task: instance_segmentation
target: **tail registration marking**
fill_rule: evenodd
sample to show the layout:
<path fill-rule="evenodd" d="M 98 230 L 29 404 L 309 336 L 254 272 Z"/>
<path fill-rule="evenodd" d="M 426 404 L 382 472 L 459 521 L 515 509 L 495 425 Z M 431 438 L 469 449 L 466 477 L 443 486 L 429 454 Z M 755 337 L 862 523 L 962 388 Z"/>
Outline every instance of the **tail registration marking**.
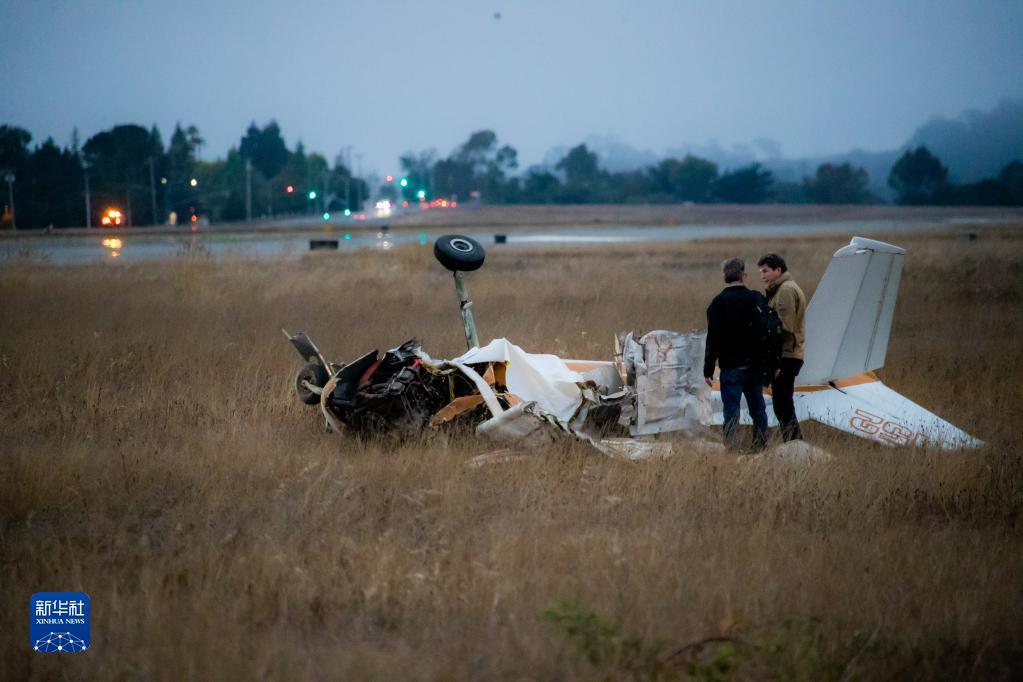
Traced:
<path fill-rule="evenodd" d="M 873 438 L 895 445 L 925 445 L 927 438 L 922 432 L 914 434 L 913 430 L 895 421 L 887 420 L 883 417 L 868 412 L 857 407 L 849 421 L 851 428 Z"/>

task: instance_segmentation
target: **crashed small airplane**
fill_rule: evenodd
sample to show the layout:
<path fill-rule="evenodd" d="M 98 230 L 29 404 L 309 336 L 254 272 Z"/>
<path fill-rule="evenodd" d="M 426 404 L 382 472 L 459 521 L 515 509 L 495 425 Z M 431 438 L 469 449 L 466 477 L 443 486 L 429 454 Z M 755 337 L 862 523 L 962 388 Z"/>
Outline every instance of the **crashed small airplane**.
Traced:
<path fill-rule="evenodd" d="M 604 453 L 638 456 L 640 438 L 670 431 L 695 438 L 709 426 L 723 423 L 719 386 L 708 387 L 702 377 L 704 334 L 655 331 L 638 338 L 631 333 L 616 336 L 614 359 L 603 361 L 563 359 L 553 355 L 528 353 L 502 337 L 480 347 L 463 274 L 482 267 L 486 255 L 481 245 L 469 237 L 447 234 L 434 243 L 435 258 L 453 274 L 469 352 L 450 360 L 433 359 L 415 338 L 381 355 L 375 350 L 343 365 L 330 362 L 306 334 L 285 334 L 306 363 L 295 378 L 296 391 L 304 404 L 318 405 L 329 429 L 337 432 L 410 434 L 446 424 L 466 424 L 493 440 L 522 444 L 568 435 L 585 440 Z M 884 365 L 905 252 L 902 247 L 854 236 L 849 244 L 835 252 L 807 309 L 805 361 L 794 396 L 799 420 L 814 420 L 851 434 L 891 446 L 930 445 L 946 448 L 979 447 L 982 442 L 884 385 L 873 372 Z M 750 423 L 747 411 L 743 410 L 743 423 Z"/>

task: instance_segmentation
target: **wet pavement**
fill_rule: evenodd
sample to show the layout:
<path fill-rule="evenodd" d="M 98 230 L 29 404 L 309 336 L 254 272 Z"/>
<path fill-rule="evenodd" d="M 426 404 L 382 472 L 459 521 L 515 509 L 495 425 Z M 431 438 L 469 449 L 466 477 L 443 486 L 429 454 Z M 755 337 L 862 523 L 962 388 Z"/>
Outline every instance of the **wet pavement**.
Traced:
<path fill-rule="evenodd" d="M 337 242 L 337 249 L 327 251 L 338 255 L 366 250 L 388 250 L 401 246 L 431 246 L 436 236 L 453 231 L 433 228 L 424 233 L 404 228 L 392 230 L 330 226 L 316 231 L 231 233 L 212 230 L 190 234 L 146 234 L 143 228 L 136 232 L 111 234 L 99 231 L 94 235 L 35 235 L 0 239 L 0 266 L 20 261 L 60 264 L 79 264 L 103 262 L 134 262 L 172 259 L 197 254 L 217 258 L 261 259 L 296 259 L 310 252 L 312 241 Z M 563 227 L 502 232 L 498 230 L 461 230 L 489 248 L 508 246 L 556 247 L 592 244 L 622 244 L 652 242 L 681 242 L 704 239 L 746 237 L 789 237 L 803 235 L 835 234 L 845 239 L 854 235 L 866 236 L 953 229 L 971 230 L 1004 222 L 988 218 L 957 217 L 943 220 L 889 220 L 778 224 L 582 227 Z M 499 234 L 504 238 L 504 244 L 494 244 Z"/>

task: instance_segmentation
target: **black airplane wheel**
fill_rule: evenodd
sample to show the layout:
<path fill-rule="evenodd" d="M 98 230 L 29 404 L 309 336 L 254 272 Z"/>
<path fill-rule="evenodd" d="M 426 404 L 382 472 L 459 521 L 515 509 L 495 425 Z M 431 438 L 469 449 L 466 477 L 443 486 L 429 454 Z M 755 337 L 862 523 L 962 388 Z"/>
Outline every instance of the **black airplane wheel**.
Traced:
<path fill-rule="evenodd" d="M 483 265 L 485 257 L 484 249 L 475 239 L 461 235 L 443 235 L 436 240 L 434 246 L 434 254 L 437 260 L 448 270 L 465 272 L 477 270 Z"/>
<path fill-rule="evenodd" d="M 306 382 L 322 389 L 326 384 L 329 378 L 326 370 L 322 364 L 310 362 L 305 365 L 301 368 L 296 376 L 296 391 L 300 400 L 304 403 L 310 405 L 319 404 L 320 400 L 320 395 L 309 390 L 303 383 Z"/>

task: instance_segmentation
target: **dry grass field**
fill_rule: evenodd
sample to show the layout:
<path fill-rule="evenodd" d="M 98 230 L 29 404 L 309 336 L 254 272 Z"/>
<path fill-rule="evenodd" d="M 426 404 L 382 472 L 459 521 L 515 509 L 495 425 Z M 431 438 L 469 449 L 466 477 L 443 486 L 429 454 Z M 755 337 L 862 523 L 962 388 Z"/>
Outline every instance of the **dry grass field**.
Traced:
<path fill-rule="evenodd" d="M 432 432 L 413 442 L 355 441 L 324 432 L 318 414 L 295 400 L 291 382 L 300 361 L 278 330 L 306 330 L 335 361 L 419 336 L 434 357 L 459 354 L 463 345 L 452 282 L 425 247 L 347 257 L 334 254 L 294 262 L 248 263 L 187 258 L 149 265 L 56 267 L 25 262 L 0 265 L 0 678 L 5 679 L 936 679 L 1008 679 L 1023 676 L 1023 341 L 1023 230 L 985 230 L 976 242 L 941 234 L 898 239 L 909 249 L 884 381 L 988 442 L 978 452 L 889 449 L 810 424 L 806 437 L 836 454 L 832 462 L 807 466 L 702 454 L 635 463 L 611 460 L 577 444 L 556 445 L 525 460 L 472 469 L 464 461 L 493 447 L 465 433 Z M 482 338 L 505 335 L 528 350 L 607 359 L 615 331 L 700 328 L 724 257 L 781 250 L 809 295 L 841 238 L 735 242 L 553 250 L 490 250 L 486 267 L 468 278 Z M 28 646 L 28 596 L 46 590 L 85 590 L 92 598 L 92 649 L 77 655 L 33 655 Z"/>

